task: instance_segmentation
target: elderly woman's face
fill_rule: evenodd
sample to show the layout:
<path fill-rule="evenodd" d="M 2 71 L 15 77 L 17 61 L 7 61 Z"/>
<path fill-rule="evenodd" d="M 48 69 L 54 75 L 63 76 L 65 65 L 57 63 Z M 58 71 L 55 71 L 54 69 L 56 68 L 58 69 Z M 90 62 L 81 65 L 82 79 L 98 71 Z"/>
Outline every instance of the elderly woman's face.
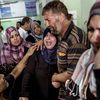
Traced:
<path fill-rule="evenodd" d="M 19 34 L 19 33 L 16 32 L 16 31 L 12 31 L 14 32 L 11 32 L 10 39 L 10 41 L 12 45 L 17 46 L 21 43 L 21 38 Z"/>
<path fill-rule="evenodd" d="M 95 47 L 100 48 L 100 15 L 95 15 L 91 18 L 88 28 L 88 37 L 90 41 Z"/>

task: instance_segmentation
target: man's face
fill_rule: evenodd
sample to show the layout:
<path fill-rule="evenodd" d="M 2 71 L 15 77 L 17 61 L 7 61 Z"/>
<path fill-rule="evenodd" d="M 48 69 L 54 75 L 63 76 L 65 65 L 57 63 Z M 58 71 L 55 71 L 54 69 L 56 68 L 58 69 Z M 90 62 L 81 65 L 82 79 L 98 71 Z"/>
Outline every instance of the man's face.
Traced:
<path fill-rule="evenodd" d="M 62 27 L 61 23 L 59 15 L 60 16 L 59 14 L 55 14 L 51 11 L 47 11 L 46 13 L 45 11 L 44 18 L 46 26 L 52 26 L 57 32 L 61 32 L 61 25 Z"/>
<path fill-rule="evenodd" d="M 88 28 L 88 37 L 90 41 L 95 47 L 100 48 L 100 15 L 95 15 L 91 18 Z"/>
<path fill-rule="evenodd" d="M 31 22 L 27 23 L 26 21 L 25 26 L 26 24 L 26 29 L 24 30 L 29 31 L 31 26 Z"/>

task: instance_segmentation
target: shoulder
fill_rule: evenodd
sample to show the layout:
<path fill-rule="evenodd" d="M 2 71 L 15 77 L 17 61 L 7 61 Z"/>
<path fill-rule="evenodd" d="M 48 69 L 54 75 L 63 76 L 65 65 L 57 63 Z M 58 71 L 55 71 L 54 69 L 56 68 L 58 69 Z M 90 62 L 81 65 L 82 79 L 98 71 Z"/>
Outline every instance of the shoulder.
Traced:
<path fill-rule="evenodd" d="M 10 45 L 8 43 L 4 43 L 2 49 L 10 49 Z"/>
<path fill-rule="evenodd" d="M 32 35 L 28 35 L 28 36 L 25 40 L 30 42 L 35 43 L 35 39 Z"/>
<path fill-rule="evenodd" d="M 84 31 L 78 27 L 74 25 L 73 29 L 72 30 L 70 35 L 69 36 L 70 43 L 71 41 L 73 44 L 78 43 L 86 44 L 86 35 Z"/>
<path fill-rule="evenodd" d="M 80 58 L 81 59 L 86 59 L 84 60 L 88 59 L 87 60 L 91 57 L 91 49 L 87 49 L 87 50 L 83 52 Z"/>

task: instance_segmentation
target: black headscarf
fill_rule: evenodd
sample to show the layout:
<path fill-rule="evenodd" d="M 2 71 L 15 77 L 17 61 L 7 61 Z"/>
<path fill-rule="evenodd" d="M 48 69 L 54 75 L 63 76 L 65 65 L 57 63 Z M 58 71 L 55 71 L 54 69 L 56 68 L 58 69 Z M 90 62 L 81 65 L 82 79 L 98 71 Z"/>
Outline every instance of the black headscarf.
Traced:
<path fill-rule="evenodd" d="M 56 64 L 57 62 L 57 42 L 56 45 L 51 49 L 43 48 L 41 52 L 42 55 L 45 61 L 50 64 Z M 44 31 L 43 36 L 43 40 L 44 38 L 48 33 L 49 32 L 55 36 L 57 40 L 58 43 L 58 41 L 57 34 L 55 32 L 53 28 L 54 27 L 47 27 Z"/>

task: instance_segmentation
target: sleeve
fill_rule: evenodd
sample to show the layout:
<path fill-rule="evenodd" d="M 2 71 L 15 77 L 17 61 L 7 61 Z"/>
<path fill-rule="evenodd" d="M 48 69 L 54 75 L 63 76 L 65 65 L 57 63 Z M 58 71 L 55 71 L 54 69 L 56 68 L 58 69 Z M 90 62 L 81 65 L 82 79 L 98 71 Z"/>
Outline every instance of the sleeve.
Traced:
<path fill-rule="evenodd" d="M 68 47 L 67 54 L 68 52 L 67 57 L 67 61 L 68 65 L 67 70 L 68 73 L 73 73 L 74 70 L 80 57 L 85 50 L 86 50 L 86 46 L 82 44 L 80 44 L 78 43 L 74 45 L 69 48 Z"/>
<path fill-rule="evenodd" d="M 12 86 L 15 80 L 13 75 L 9 74 L 9 75 L 5 77 L 5 79 L 9 84 L 9 86 Z"/>
<path fill-rule="evenodd" d="M 31 79 L 33 78 L 32 75 L 34 74 L 35 66 L 35 54 L 33 54 L 30 58 L 25 69 L 23 73 L 22 85 L 21 90 L 21 97 L 29 97 L 31 85 Z"/>

